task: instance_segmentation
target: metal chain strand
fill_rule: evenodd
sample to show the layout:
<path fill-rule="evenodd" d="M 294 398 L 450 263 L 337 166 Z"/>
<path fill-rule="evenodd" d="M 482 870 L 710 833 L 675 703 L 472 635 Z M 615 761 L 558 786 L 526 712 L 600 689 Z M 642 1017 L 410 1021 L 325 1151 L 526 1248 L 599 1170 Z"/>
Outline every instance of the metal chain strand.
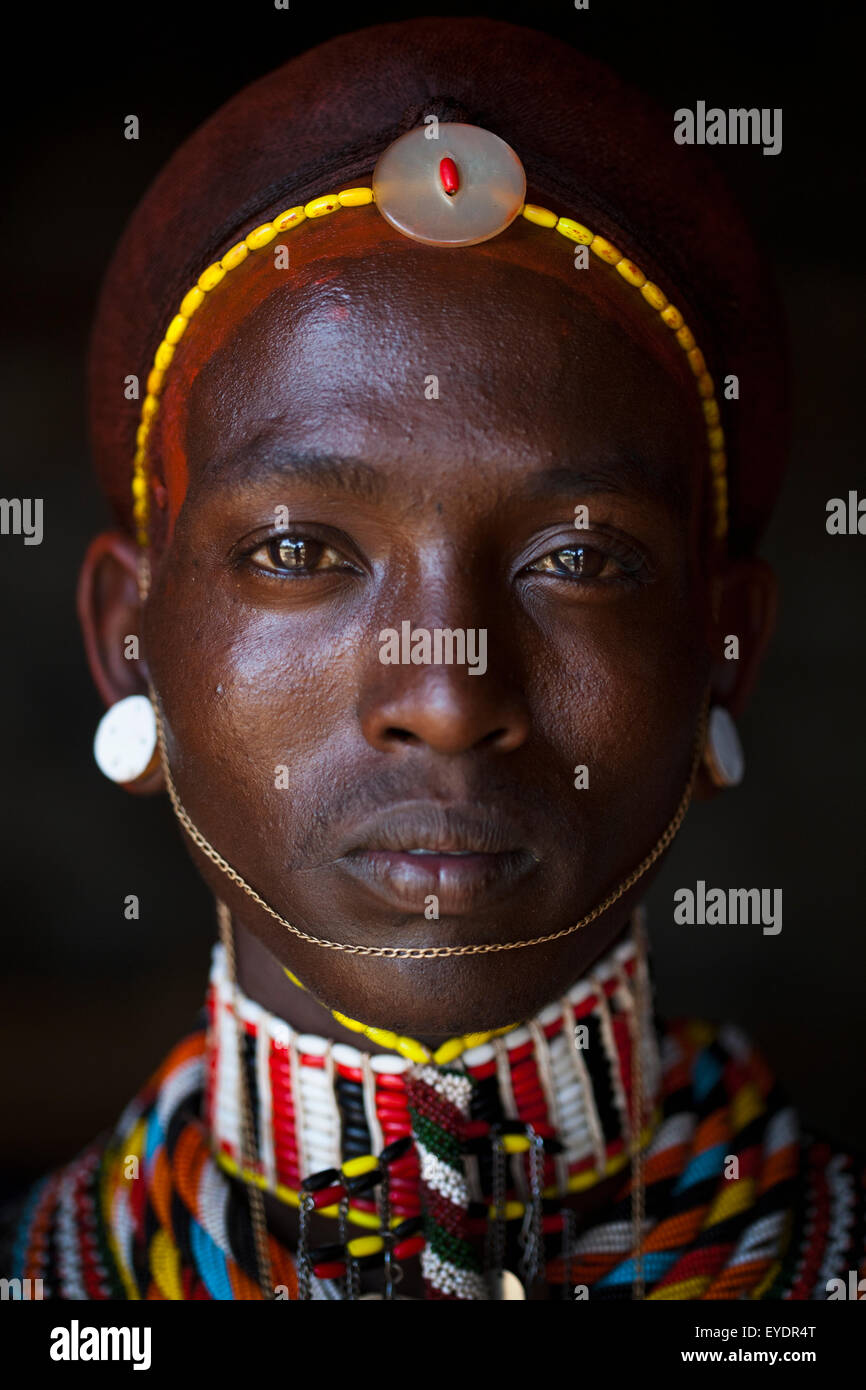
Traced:
<path fill-rule="evenodd" d="M 253 1171 L 254 1155 L 257 1151 L 252 1105 L 248 1083 L 244 1043 L 244 1028 L 236 1004 L 236 961 L 233 929 L 231 915 L 225 904 L 218 900 L 217 913 L 221 940 L 225 952 L 228 976 L 231 983 L 235 1008 L 235 1029 L 239 1083 L 241 1146 L 241 1175 Z M 263 1194 L 253 1179 L 245 1182 L 254 1237 L 258 1278 L 264 1299 L 273 1300 L 276 1296 L 269 1246 Z"/>
<path fill-rule="evenodd" d="M 676 812 L 654 848 L 629 875 L 590 912 L 572 926 L 527 940 L 473 944 L 454 947 L 389 948 L 340 943 L 318 937 L 295 927 L 270 906 L 212 846 L 194 824 L 181 803 L 170 770 L 161 715 L 155 691 L 151 685 L 149 692 L 155 715 L 159 750 L 169 798 L 176 817 L 193 842 L 212 863 L 278 923 L 299 939 L 324 948 L 362 956 L 393 959 L 428 959 L 492 953 L 543 945 L 568 937 L 600 917 L 639 881 L 670 845 L 680 828 L 687 812 L 704 749 L 709 706 L 709 689 L 703 700 L 688 782 Z"/>
<path fill-rule="evenodd" d="M 645 1286 L 643 1259 L 643 1232 L 645 1211 L 644 1164 L 641 1140 L 644 1117 L 644 1083 L 642 1050 L 644 1017 L 648 1002 L 648 993 L 646 941 L 643 925 L 636 922 L 632 926 L 636 945 L 634 982 L 632 994 L 631 1026 L 632 1044 L 632 1113 L 630 1119 L 632 1194 L 632 1242 L 634 1269 L 632 1295 L 633 1301 L 645 1301 Z"/>
<path fill-rule="evenodd" d="M 564 1207 L 559 1210 L 562 1218 L 562 1236 L 561 1257 L 563 1261 L 565 1272 L 562 1287 L 562 1297 L 563 1301 L 574 1299 L 574 1293 L 571 1282 L 572 1274 L 572 1253 L 574 1241 L 575 1215 L 571 1208 Z"/>
<path fill-rule="evenodd" d="M 527 1204 L 520 1235 L 520 1243 L 522 1247 L 521 1276 L 528 1296 L 535 1282 L 543 1249 L 543 1174 L 544 1142 L 542 1136 L 538 1135 L 531 1124 L 526 1127 L 531 1146 L 528 1153 L 530 1176 L 530 1200 Z"/>
<path fill-rule="evenodd" d="M 503 1273 L 505 1250 L 506 1163 L 507 1159 L 502 1136 L 497 1134 L 493 1139 L 492 1154 L 492 1215 L 488 1216 L 487 1237 L 487 1264 L 488 1284 L 491 1300 L 501 1300 L 503 1295 Z"/>
<path fill-rule="evenodd" d="M 311 1265 L 309 1255 L 309 1240 L 308 1227 L 309 1217 L 315 1205 L 311 1193 L 301 1192 L 299 1206 L 299 1230 L 297 1248 L 296 1270 L 299 1301 L 309 1301 L 311 1297 Z"/>

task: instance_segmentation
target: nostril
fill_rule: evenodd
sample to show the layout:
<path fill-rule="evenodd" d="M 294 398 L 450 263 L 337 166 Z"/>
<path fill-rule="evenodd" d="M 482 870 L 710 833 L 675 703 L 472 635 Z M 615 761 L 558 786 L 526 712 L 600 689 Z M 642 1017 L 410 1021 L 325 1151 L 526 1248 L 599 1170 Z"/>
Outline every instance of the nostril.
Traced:
<path fill-rule="evenodd" d="M 396 726 L 390 726 L 383 732 L 386 739 L 404 743 L 413 743 L 419 741 L 416 735 L 410 731 Z"/>
<path fill-rule="evenodd" d="M 492 731 L 483 737 L 480 741 L 478 746 L 484 746 L 495 745 L 501 742 L 507 735 L 508 730 L 504 727 Z"/>

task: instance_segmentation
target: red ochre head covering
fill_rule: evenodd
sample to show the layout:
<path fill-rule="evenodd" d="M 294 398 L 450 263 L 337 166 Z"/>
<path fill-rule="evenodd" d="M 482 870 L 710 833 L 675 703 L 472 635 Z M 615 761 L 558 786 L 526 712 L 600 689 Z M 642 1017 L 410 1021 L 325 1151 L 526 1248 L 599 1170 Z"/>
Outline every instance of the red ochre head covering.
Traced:
<path fill-rule="evenodd" d="M 89 371 L 92 450 L 101 482 L 121 522 L 131 530 L 131 483 L 139 403 L 124 400 L 123 381 L 132 372 L 145 382 L 157 348 L 182 296 L 206 266 L 259 224 L 312 197 L 368 181 L 385 146 L 431 115 L 483 126 L 511 145 L 526 168 L 527 198 L 589 225 L 631 257 L 685 314 L 716 382 L 726 442 L 730 496 L 730 550 L 751 550 L 767 521 L 783 475 L 787 443 L 786 378 L 782 321 L 770 274 L 720 173 L 702 151 L 673 142 L 673 113 L 661 111 L 604 66 L 548 35 L 493 19 L 435 17 L 377 26 L 333 39 L 284 65 L 241 91 L 198 129 L 172 157 L 140 203 L 126 229 L 104 280 L 92 336 Z M 731 372 L 739 378 L 739 400 L 726 402 L 720 385 Z"/>

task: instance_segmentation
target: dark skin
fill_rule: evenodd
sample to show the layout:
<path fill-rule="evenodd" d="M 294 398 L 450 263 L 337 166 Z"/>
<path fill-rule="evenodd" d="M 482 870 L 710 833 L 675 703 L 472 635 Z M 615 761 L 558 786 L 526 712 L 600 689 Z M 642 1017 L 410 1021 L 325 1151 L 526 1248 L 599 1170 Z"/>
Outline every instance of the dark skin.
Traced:
<path fill-rule="evenodd" d="M 761 560 L 728 561 L 709 539 L 707 446 L 698 398 L 683 352 L 637 292 L 601 262 L 576 271 L 567 244 L 520 219 L 502 236 L 476 247 L 443 251 L 403 239 L 370 207 L 291 234 L 291 271 L 277 271 L 269 252 L 257 253 L 230 275 L 188 330 L 169 372 L 153 448 L 166 491 L 151 596 L 139 611 L 133 542 L 118 532 L 98 537 L 87 552 L 78 599 L 91 667 L 107 703 L 153 684 L 163 711 L 171 766 L 181 799 L 198 828 L 279 913 L 299 928 L 333 941 L 386 947 L 511 942 L 556 931 L 584 917 L 656 844 L 687 784 L 703 692 L 740 714 L 774 623 L 775 581 Z M 649 876 L 592 924 L 550 945 L 424 961 L 359 957 L 298 941 L 195 850 L 201 875 L 232 910 L 244 991 L 299 1029 L 358 1044 L 329 1010 L 413 1036 L 434 1048 L 451 1036 L 518 1022 L 564 993 L 618 937 Z M 474 677 L 464 665 L 381 664 L 380 631 L 412 627 L 487 629 L 487 672 Z M 123 660 L 122 638 L 140 631 L 143 661 Z M 573 1201 L 582 1213 L 608 1196 L 608 1183 Z M 274 1204 L 276 1228 L 292 1239 L 295 1214 Z M 722 659 L 722 638 L 740 636 L 740 661 Z M 439 920 L 424 918 L 427 894 L 440 896 Z M 575 764 L 589 768 L 589 788 L 574 789 Z M 284 977 L 286 965 L 308 986 L 304 994 Z M 577 505 L 589 507 L 588 525 L 574 528 Z M 430 374 L 438 376 L 439 399 L 424 395 Z M 438 849 L 424 866 L 410 847 Z M 275 786 L 276 768 L 287 768 L 288 787 Z M 161 789 L 160 772 L 142 790 Z"/>

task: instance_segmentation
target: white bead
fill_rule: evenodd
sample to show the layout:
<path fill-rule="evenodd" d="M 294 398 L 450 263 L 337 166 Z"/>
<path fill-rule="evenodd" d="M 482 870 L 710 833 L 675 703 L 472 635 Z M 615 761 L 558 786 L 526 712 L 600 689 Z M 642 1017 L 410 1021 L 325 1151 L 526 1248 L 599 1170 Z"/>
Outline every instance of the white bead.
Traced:
<path fill-rule="evenodd" d="M 304 1033 L 297 1035 L 296 1043 L 298 1051 L 311 1056 L 322 1057 L 327 1055 L 329 1044 L 328 1040 L 317 1035 Z"/>
<path fill-rule="evenodd" d="M 389 1075 L 401 1074 L 407 1070 L 411 1064 L 408 1059 L 401 1056 L 384 1053 L 382 1054 L 373 1054 L 370 1059 L 371 1069 L 378 1074 Z"/>
<path fill-rule="evenodd" d="M 728 711 L 721 706 L 714 706 L 709 713 L 704 759 L 711 778 L 717 787 L 730 787 L 738 785 L 743 779 L 745 767 L 743 750 L 735 724 Z"/>
<path fill-rule="evenodd" d="M 506 1048 L 510 1051 L 520 1047 L 531 1040 L 532 1035 L 529 1029 L 524 1026 L 516 1028 L 513 1033 L 506 1035 L 504 1039 Z"/>
<path fill-rule="evenodd" d="M 357 1068 L 361 1067 L 363 1054 L 357 1049 L 345 1043 L 335 1043 L 332 1048 L 332 1056 L 336 1064 Z"/>
<path fill-rule="evenodd" d="M 536 1021 L 542 1029 L 559 1020 L 562 1015 L 561 1007 L 557 1001 L 546 1006 L 537 1016 Z"/>
<path fill-rule="evenodd" d="M 155 714 L 150 699 L 144 695 L 133 695 L 116 702 L 101 718 L 94 737 L 93 752 L 96 763 L 106 777 L 118 784 L 131 783 L 141 776 L 152 762 L 157 746 L 157 734 Z"/>

